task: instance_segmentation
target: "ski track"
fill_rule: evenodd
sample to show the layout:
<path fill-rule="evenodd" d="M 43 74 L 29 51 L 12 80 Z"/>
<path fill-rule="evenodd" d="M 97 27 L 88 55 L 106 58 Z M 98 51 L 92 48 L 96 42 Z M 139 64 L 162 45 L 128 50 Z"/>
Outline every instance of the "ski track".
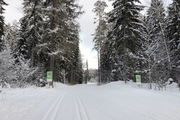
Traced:
<path fill-rule="evenodd" d="M 67 88 L 68 87 L 64 88 L 63 92 L 62 92 L 51 107 L 43 118 L 42 120 L 56 120 L 57 114 L 61 105 L 62 102 L 66 93 L 67 89 Z"/>
<path fill-rule="evenodd" d="M 17 95 L 16 94 L 10 99 L 10 97 L 4 102 L 4 99 L 6 99 L 6 94 L 2 95 L 1 106 L 0 112 L 1 116 L 0 120 L 23 120 L 27 116 L 26 120 L 135 120 L 180 120 L 179 111 L 180 106 L 178 103 L 180 99 L 180 94 L 173 94 L 168 93 L 167 96 L 164 92 L 150 91 L 139 89 L 132 88 L 124 85 L 121 82 L 122 86 L 112 85 L 112 84 L 104 86 L 86 85 L 82 85 L 68 86 L 60 85 L 55 89 L 50 90 L 46 89 L 42 89 L 43 91 L 38 90 L 37 94 L 28 89 L 32 92 L 27 92 L 23 97 L 19 91 L 16 91 Z M 22 96 L 21 101 L 17 106 L 13 106 L 19 99 L 20 94 Z M 4 114 L 7 112 L 12 110 L 11 114 Z M 15 93 L 9 92 L 9 96 Z M 15 102 L 10 100 L 14 100 L 13 98 L 17 99 Z M 8 106 L 4 107 L 5 102 Z M 45 99 L 49 97 L 51 99 Z"/>
<path fill-rule="evenodd" d="M 73 89 L 73 94 L 75 103 L 77 115 L 78 120 L 81 120 L 80 112 L 77 102 L 77 98 L 76 98 L 74 90 Z"/>
<path fill-rule="evenodd" d="M 123 92 L 119 92 L 113 91 L 113 93 L 104 91 L 103 92 L 102 90 L 100 95 L 99 92 L 95 90 L 90 90 L 92 91 L 86 91 L 87 94 L 89 94 L 90 98 L 96 99 L 97 101 L 106 105 L 109 103 L 113 103 L 116 104 L 116 107 L 123 108 L 124 108 L 124 111 L 129 111 L 129 112 L 133 113 L 137 113 L 132 115 L 134 116 L 135 115 L 139 116 L 141 120 L 146 117 L 149 120 L 164 120 L 164 119 L 168 120 L 172 119 L 173 120 L 180 120 L 175 114 L 174 115 L 168 115 L 168 113 L 167 112 L 163 113 L 162 111 L 162 107 L 164 111 L 168 111 L 168 107 L 167 107 L 164 105 L 155 103 L 155 102 L 146 101 L 143 99 L 137 99 L 138 96 L 129 96 L 125 98 L 122 97 L 122 102 L 121 99 L 116 99 L 118 95 L 125 96 L 121 93 Z M 88 105 L 89 101 L 84 95 L 86 94 L 83 94 L 83 97 L 81 94 L 81 101 L 87 101 L 88 103 L 84 105 L 87 105 L 88 111 L 90 108 L 94 111 L 96 111 L 105 115 L 107 120 L 117 120 L 117 115 L 115 118 L 112 113 L 107 113 L 109 112 L 104 109 L 107 109 L 108 111 L 108 106 L 104 108 L 101 108 L 101 104 L 96 106 L 92 104 Z M 158 115 L 157 113 L 153 111 L 149 111 L 147 107 L 152 105 L 151 109 L 157 111 L 161 112 Z M 137 94 L 138 89 L 134 89 L 136 94 L 140 96 L 142 94 Z M 131 102 L 134 97 L 138 102 Z M 82 91 L 87 89 L 84 88 L 77 88 Z M 152 93 L 148 91 L 147 91 L 151 96 Z M 110 96 L 110 94 L 112 95 L 111 98 L 106 96 Z M 146 95 L 142 95 L 142 97 L 146 97 Z M 172 111 L 174 112 L 170 114 L 176 113 L 176 111 Z M 93 115 L 90 115 L 90 119 L 92 116 Z M 126 101 L 123 99 L 127 99 L 127 100 Z M 123 105 L 122 103 L 123 100 Z M 156 93 L 155 95 L 157 95 Z M 130 98 L 128 99 L 126 98 Z M 123 112 L 125 113 L 127 112 Z M 131 119 L 133 119 L 132 117 Z M 133 92 L 134 94 L 134 91 Z M 104 92 L 106 93 L 103 93 Z M 143 106 L 144 105 L 146 106 Z"/>
<path fill-rule="evenodd" d="M 77 109 L 76 107 L 77 111 L 78 120 L 90 120 L 88 116 L 87 112 L 82 102 L 77 94 L 77 93 L 74 89 L 73 92 L 75 100 L 75 102 Z"/>

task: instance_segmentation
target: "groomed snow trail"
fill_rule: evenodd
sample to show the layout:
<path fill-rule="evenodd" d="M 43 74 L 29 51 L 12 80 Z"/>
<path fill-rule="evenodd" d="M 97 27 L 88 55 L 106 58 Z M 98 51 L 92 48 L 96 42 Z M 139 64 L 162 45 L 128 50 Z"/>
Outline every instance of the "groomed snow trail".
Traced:
<path fill-rule="evenodd" d="M 180 103 L 179 105 L 180 97 L 180 92 L 164 91 L 158 91 L 135 88 L 130 85 L 125 85 L 124 82 L 116 82 L 105 85 L 99 86 L 95 85 L 97 84 L 79 85 L 69 86 L 57 83 L 54 89 L 50 89 L 44 88 L 32 91 L 32 89 L 28 89 L 23 91 L 23 95 L 21 94 L 22 90 L 12 93 L 12 91 L 7 92 L 6 100 L 4 102 L 0 102 L 0 120 L 180 120 Z M 21 102 L 17 106 L 13 103 L 19 102 L 17 101 Z M 3 97 L 1 93 L 0 98 Z"/>
<path fill-rule="evenodd" d="M 61 106 L 63 100 L 66 93 L 66 90 L 68 89 L 63 90 L 63 91 L 56 100 L 53 104 L 49 109 L 47 113 L 45 115 L 42 120 L 54 120 L 58 118 L 56 118 L 58 114 L 57 114 Z"/>

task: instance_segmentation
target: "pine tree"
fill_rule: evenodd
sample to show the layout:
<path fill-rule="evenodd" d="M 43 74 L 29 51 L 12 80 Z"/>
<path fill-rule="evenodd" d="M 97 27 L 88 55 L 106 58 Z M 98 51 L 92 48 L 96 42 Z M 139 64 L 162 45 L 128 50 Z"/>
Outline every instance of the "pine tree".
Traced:
<path fill-rule="evenodd" d="M 119 57 L 118 60 L 119 62 L 122 61 L 121 64 L 123 63 L 123 78 L 126 84 L 128 77 L 127 79 L 128 67 L 128 55 L 131 53 L 136 55 L 138 50 L 142 48 L 142 40 L 144 39 L 141 31 L 144 27 L 142 23 L 143 23 L 139 18 L 140 12 L 143 8 L 142 6 L 135 4 L 141 2 L 138 0 L 115 0 L 113 3 L 113 9 L 109 14 L 110 19 L 109 20 L 110 23 L 113 23 L 113 27 L 111 33 L 114 39 L 114 44 L 116 55 L 120 56 Z"/>
<path fill-rule="evenodd" d="M 171 78 L 173 78 L 176 83 L 179 77 L 180 60 L 180 1 L 178 0 L 173 0 L 173 2 L 168 8 L 167 24 L 166 28 L 168 40 L 170 50 L 171 64 L 172 68 L 171 73 Z"/>
<path fill-rule="evenodd" d="M 107 28 L 106 22 L 107 24 L 105 9 L 107 6 L 106 2 L 104 1 L 99 0 L 94 4 L 95 8 L 94 7 L 93 11 L 96 15 L 97 17 L 98 15 L 98 20 L 93 23 L 96 23 L 98 21 L 99 23 L 96 30 L 95 31 L 93 42 L 95 43 L 94 48 L 94 49 L 98 51 L 98 66 L 99 80 L 100 85 L 102 81 L 101 79 L 102 75 L 101 72 L 102 74 L 101 63 L 101 53 L 103 41 L 105 41 L 107 31 L 105 30 L 107 30 L 106 26 Z M 95 19 L 97 19 L 96 17 Z"/>
<path fill-rule="evenodd" d="M 4 10 L 5 10 L 3 6 L 5 5 L 9 5 L 5 2 L 3 1 L 5 0 L 0 0 L 0 51 L 2 51 L 3 47 L 3 42 L 2 37 L 4 34 L 4 23 L 5 25 L 4 20 L 4 15 L 3 17 Z"/>

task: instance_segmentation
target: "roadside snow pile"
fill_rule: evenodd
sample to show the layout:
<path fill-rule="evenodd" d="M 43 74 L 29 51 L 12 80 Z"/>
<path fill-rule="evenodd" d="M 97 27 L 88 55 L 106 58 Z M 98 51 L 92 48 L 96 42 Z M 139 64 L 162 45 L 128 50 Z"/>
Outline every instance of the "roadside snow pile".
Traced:
<path fill-rule="evenodd" d="M 167 91 L 175 91 L 173 92 L 178 91 L 179 91 L 178 84 L 173 82 L 173 83 L 166 86 Z"/>
<path fill-rule="evenodd" d="M 165 87 L 161 88 L 161 91 L 178 92 L 179 92 L 178 84 L 173 82 L 168 82 L 170 81 L 167 82 Z M 135 88 L 148 89 L 150 88 L 150 84 L 148 83 L 141 83 L 141 85 L 137 85 L 136 83 L 132 81 L 128 81 L 127 84 L 129 86 L 131 86 Z M 157 87 L 158 86 L 154 83 L 152 83 L 152 90 L 158 90 Z"/>

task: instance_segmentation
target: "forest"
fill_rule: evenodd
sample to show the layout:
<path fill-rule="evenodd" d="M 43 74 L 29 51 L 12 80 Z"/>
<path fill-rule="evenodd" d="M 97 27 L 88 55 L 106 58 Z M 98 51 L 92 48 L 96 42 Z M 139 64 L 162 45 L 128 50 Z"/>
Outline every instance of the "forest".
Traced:
<path fill-rule="evenodd" d="M 141 12 L 146 6 L 142 5 L 139 0 L 113 0 L 113 9 L 106 14 L 105 9 L 107 6 L 106 1 L 98 0 L 94 5 L 93 11 L 96 15 L 94 22 L 98 24 L 93 35 L 94 48 L 92 48 L 98 52 L 98 84 L 108 83 L 114 81 L 122 80 L 126 82 L 131 80 L 135 82 L 135 75 L 142 75 L 142 83 L 149 83 L 149 88 L 152 89 L 152 84 L 156 85 L 158 90 L 166 86 L 166 83 L 170 80 L 177 83 L 180 83 L 180 6 L 180 0 L 173 0 L 172 3 L 165 8 L 162 0 L 151 0 L 151 4 L 144 16 Z M 5 87 L 9 86 L 13 88 L 16 87 L 25 87 L 29 85 L 43 86 L 46 80 L 47 71 L 53 71 L 53 81 L 60 82 L 67 84 L 78 84 L 87 83 L 90 78 L 88 67 L 88 63 L 86 63 L 86 70 L 83 67 L 81 52 L 79 46 L 80 40 L 79 36 L 80 30 L 80 26 L 77 20 L 84 12 L 81 7 L 76 0 L 23 0 L 23 17 L 12 24 L 5 24 L 3 14 L 5 10 L 3 6 L 9 5 L 4 0 L 0 0 L 0 74 L 0 85 Z"/>
<path fill-rule="evenodd" d="M 136 82 L 135 75 L 141 75 L 143 83 L 149 83 L 149 88 L 152 89 L 152 83 L 157 87 L 154 88 L 160 89 L 165 88 L 169 81 L 179 83 L 180 81 L 180 27 L 180 0 L 173 0 L 171 4 L 166 9 L 162 0 L 151 0 L 150 6 L 147 10 L 146 14 L 144 16 L 141 12 L 146 6 L 141 5 L 140 0 L 114 0 L 112 6 L 113 4 L 113 9 L 108 13 L 104 12 L 107 6 L 106 2 L 98 0 L 95 4 L 93 11 L 96 14 L 95 23 L 98 23 L 97 27 L 94 33 L 94 48 L 98 53 L 99 83 L 106 83 L 108 82 L 122 80 L 126 82 L 131 80 Z"/>
<path fill-rule="evenodd" d="M 79 30 L 80 32 L 79 24 L 76 19 L 84 12 L 80 9 L 83 8 L 77 4 L 75 0 L 59 1 L 61 0 L 24 0 L 22 4 L 23 4 L 23 16 L 18 22 L 14 22 L 11 26 L 10 24 L 6 25 L 4 23 L 4 16 L 1 15 L 1 51 L 0 55 L 1 57 L 0 61 L 1 81 L 5 84 L 16 87 L 23 87 L 27 85 L 34 85 L 41 86 L 42 83 L 47 81 L 46 80 L 47 71 L 53 71 L 53 81 L 69 83 L 74 84 L 78 83 L 82 83 L 83 77 L 83 72 L 82 65 L 81 56 L 79 48 Z M 1 6 L 7 5 L 9 4 L 1 0 Z M 2 9 L 1 14 L 6 10 Z M 66 80 L 63 79 L 66 77 Z"/>

